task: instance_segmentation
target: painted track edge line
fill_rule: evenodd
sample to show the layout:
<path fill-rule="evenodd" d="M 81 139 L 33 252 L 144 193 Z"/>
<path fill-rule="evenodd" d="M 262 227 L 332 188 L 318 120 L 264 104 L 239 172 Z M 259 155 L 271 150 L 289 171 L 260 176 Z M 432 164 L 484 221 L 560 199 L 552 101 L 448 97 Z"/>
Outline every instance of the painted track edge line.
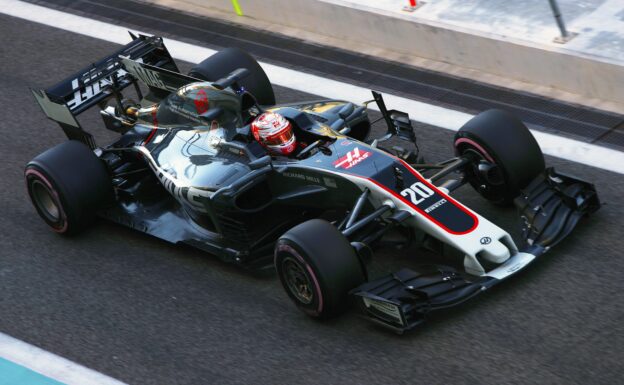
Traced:
<path fill-rule="evenodd" d="M 119 44 L 126 44 L 130 41 L 126 31 L 141 32 L 132 28 L 127 28 L 17 0 L 0 0 L 0 13 L 75 33 Z M 618 173 L 624 175 L 624 152 L 535 130 L 531 130 L 545 154 Z M 358 102 L 371 99 L 370 89 L 266 63 L 260 62 L 273 84 L 327 98 L 348 100 Z M 455 131 L 474 115 L 390 94 L 384 94 L 386 101 L 392 108 L 408 112 L 413 120 L 426 124 Z M 174 58 L 196 64 L 217 51 L 172 39 L 165 39 L 168 48 Z"/>
<path fill-rule="evenodd" d="M 14 338 L 1 332 L 0 334 L 0 357 L 45 376 L 68 385 L 126 385 L 125 383 L 86 367 L 27 343 Z"/>

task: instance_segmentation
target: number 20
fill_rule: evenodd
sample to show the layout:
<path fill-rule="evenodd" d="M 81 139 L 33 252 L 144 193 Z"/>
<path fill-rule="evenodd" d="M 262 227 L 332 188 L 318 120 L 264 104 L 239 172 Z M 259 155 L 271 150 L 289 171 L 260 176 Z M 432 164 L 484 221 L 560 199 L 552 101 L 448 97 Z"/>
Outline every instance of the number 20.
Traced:
<path fill-rule="evenodd" d="M 416 182 L 408 188 L 404 189 L 400 194 L 405 197 L 409 197 L 412 203 L 416 204 L 416 205 L 422 202 L 427 198 L 433 195 L 434 191 L 430 188 L 421 182 Z"/>

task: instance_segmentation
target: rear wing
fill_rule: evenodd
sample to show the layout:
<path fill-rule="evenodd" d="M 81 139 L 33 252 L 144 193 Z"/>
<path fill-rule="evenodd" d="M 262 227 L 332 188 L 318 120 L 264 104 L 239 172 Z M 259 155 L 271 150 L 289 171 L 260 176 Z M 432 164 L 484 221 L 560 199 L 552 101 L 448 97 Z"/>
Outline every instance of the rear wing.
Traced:
<path fill-rule="evenodd" d="M 144 63 L 153 68 L 161 68 L 175 73 L 179 70 L 160 37 L 139 35 L 138 37 L 130 33 L 133 40 L 121 49 L 81 70 L 58 83 L 44 90 L 31 90 L 38 103 L 48 118 L 57 122 L 62 128 L 69 139 L 81 141 L 92 148 L 96 147 L 93 136 L 82 129 L 75 117 L 81 113 L 113 96 L 121 103 L 121 90 L 133 84 L 140 99 L 142 98 L 141 91 L 137 84 L 137 79 L 125 70 L 122 65 L 124 58 L 140 63 Z"/>

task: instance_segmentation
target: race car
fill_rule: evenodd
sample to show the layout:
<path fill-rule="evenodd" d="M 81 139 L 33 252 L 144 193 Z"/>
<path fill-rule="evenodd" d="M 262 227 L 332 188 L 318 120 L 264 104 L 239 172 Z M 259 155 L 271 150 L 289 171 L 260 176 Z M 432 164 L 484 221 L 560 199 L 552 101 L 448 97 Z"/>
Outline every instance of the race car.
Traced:
<path fill-rule="evenodd" d="M 131 35 L 132 42 L 48 89 L 31 91 L 46 115 L 60 125 L 70 140 L 45 151 L 26 165 L 25 177 L 29 195 L 39 215 L 56 233 L 76 235 L 100 216 L 172 243 L 186 243 L 235 264 L 253 269 L 274 266 L 285 291 L 296 306 L 311 317 L 325 319 L 342 313 L 354 302 L 368 319 L 400 333 L 418 326 L 431 311 L 460 304 L 518 272 L 565 238 L 583 217 L 599 209 L 600 203 L 593 184 L 545 167 L 541 149 L 523 122 L 501 110 L 487 110 L 460 127 L 453 142 L 455 157 L 439 163 L 426 163 L 419 154 L 414 131 L 408 113 L 387 109 L 382 94 L 372 91 L 372 100 L 359 104 L 338 100 L 319 100 L 277 105 L 272 86 L 261 66 L 248 54 L 237 49 L 223 49 L 182 75 L 160 37 Z M 415 265 L 378 278 L 369 278 L 368 268 L 373 252 L 389 234 L 434 251 L 453 250 L 460 258 L 459 269 L 440 264 Z M 497 205 L 517 205 L 523 225 L 523 243 L 518 245 L 506 231 L 458 201 L 451 193 L 469 183 L 481 196 Z M 119 134 L 115 142 L 102 146 L 75 119 L 79 114 L 97 105 L 106 128 Z M 383 136 L 372 138 L 368 104 L 375 102 L 388 129 Z M 385 145 L 397 138 L 409 148 Z"/>

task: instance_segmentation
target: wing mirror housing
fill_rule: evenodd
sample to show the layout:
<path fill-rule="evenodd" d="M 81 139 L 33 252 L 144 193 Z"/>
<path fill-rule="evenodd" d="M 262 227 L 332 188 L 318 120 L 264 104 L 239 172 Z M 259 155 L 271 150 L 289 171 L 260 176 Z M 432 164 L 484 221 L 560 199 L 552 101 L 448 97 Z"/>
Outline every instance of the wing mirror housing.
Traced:
<path fill-rule="evenodd" d="M 394 136 L 397 136 L 402 139 L 416 144 L 416 137 L 408 114 L 404 112 L 396 110 L 388 110 L 386 106 L 381 93 L 375 91 L 371 91 L 373 95 L 374 99 L 365 103 L 367 105 L 374 101 L 377 105 L 387 126 L 387 132 L 382 137 L 375 139 L 379 142 L 385 141 Z"/>
<path fill-rule="evenodd" d="M 255 170 L 263 168 L 272 164 L 272 161 L 270 155 L 266 155 L 253 161 L 248 164 L 249 168 L 253 170 Z"/>

